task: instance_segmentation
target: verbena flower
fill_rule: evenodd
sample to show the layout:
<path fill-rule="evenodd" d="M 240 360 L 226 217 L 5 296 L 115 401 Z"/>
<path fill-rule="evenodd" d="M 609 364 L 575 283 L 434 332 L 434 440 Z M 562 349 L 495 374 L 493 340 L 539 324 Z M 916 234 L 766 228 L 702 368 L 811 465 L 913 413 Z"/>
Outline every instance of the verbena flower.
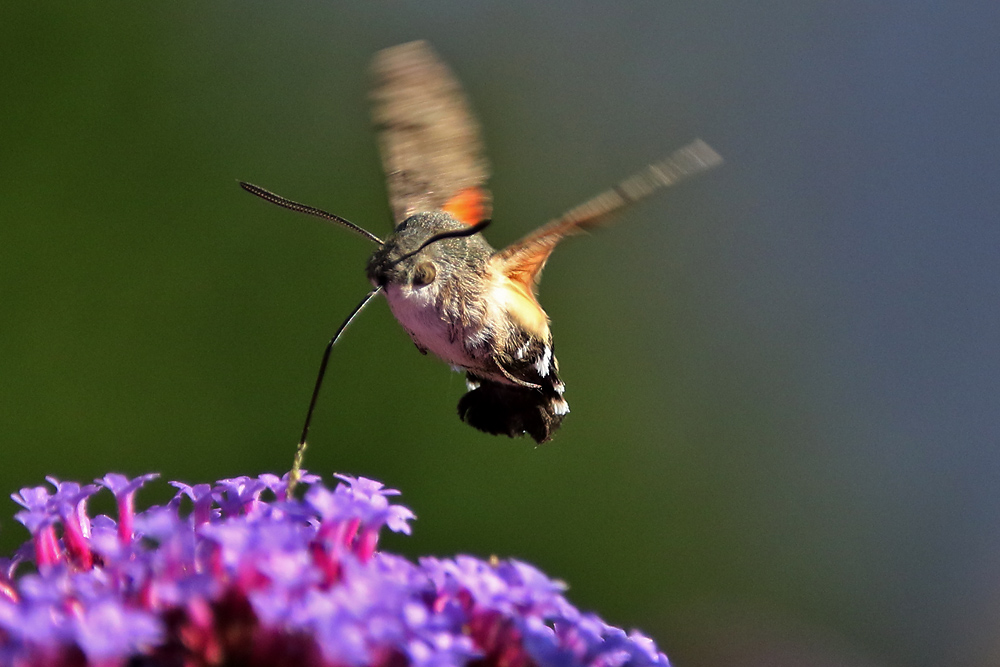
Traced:
<path fill-rule="evenodd" d="M 32 537 L 11 559 L 0 561 L 0 665 L 50 667 L 178 666 L 431 667 L 470 665 L 477 667 L 640 667 L 669 664 L 650 639 L 636 633 L 628 634 L 578 610 L 562 596 L 563 586 L 525 563 L 459 556 L 453 559 L 422 558 L 418 563 L 376 549 L 381 529 L 409 534 L 413 512 L 390 501 L 398 493 L 372 480 L 343 476 L 332 491 L 308 474 L 302 480 L 310 486 L 301 500 L 285 497 L 286 481 L 273 475 L 222 480 L 213 485 L 172 483 L 179 491 L 167 505 L 136 512 L 134 494 L 156 474 L 134 479 L 111 473 L 90 486 L 48 478 L 53 488 L 26 488 L 11 497 L 23 508 L 16 516 Z M 87 513 L 87 500 L 103 489 L 112 492 L 117 504 L 117 519 Z"/>

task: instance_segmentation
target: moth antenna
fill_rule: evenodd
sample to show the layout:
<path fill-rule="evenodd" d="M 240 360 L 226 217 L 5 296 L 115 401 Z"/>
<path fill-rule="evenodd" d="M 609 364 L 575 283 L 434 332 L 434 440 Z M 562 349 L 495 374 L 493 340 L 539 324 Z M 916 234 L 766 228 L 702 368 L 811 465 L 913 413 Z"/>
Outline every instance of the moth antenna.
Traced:
<path fill-rule="evenodd" d="M 356 224 L 351 222 L 340 216 L 303 204 L 287 199 L 258 186 L 240 180 L 239 185 L 246 191 L 269 202 L 288 209 L 313 216 L 336 223 L 353 231 L 378 245 L 383 245 L 383 240 Z"/>
<path fill-rule="evenodd" d="M 457 238 L 471 236 L 480 232 L 490 225 L 492 221 L 488 218 L 473 225 L 461 229 L 442 232 L 432 236 L 421 244 L 417 249 L 402 256 L 391 263 L 389 268 L 415 255 L 428 246 L 439 241 L 451 238 Z"/>
<path fill-rule="evenodd" d="M 301 477 L 301 469 L 307 444 L 308 431 L 324 378 L 333 347 L 349 325 L 361 311 L 382 288 L 379 286 L 370 291 L 343 322 L 329 342 L 324 351 L 299 442 L 291 471 L 288 478 L 287 497 L 291 498 L 295 488 Z"/>

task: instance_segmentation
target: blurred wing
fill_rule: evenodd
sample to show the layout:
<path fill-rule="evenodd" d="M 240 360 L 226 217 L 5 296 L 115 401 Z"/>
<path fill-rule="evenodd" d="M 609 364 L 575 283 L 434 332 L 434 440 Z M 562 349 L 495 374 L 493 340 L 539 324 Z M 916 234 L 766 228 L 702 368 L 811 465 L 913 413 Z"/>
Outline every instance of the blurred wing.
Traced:
<path fill-rule="evenodd" d="M 470 226 L 491 216 L 491 196 L 484 186 L 489 174 L 478 123 L 457 80 L 425 41 L 417 41 L 383 50 L 375 56 L 372 67 L 374 79 L 372 93 L 373 113 L 393 217 L 396 225 L 417 212 L 445 210 Z"/>
<path fill-rule="evenodd" d="M 606 224 L 613 215 L 628 205 L 644 198 L 661 188 L 673 185 L 687 177 L 721 164 L 723 159 L 702 140 L 696 140 L 660 162 L 651 165 L 621 182 L 616 186 L 578 206 L 495 254 L 491 262 L 511 280 L 533 290 L 540 278 L 542 269 L 555 246 L 566 236 Z"/>

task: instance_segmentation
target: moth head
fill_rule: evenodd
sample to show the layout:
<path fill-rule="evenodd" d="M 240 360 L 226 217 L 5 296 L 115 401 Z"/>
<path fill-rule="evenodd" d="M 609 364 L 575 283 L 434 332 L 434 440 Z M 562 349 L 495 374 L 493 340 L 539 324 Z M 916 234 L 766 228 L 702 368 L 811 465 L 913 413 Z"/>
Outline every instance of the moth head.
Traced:
<path fill-rule="evenodd" d="M 434 286 L 442 281 L 460 278 L 468 271 L 476 271 L 483 266 L 494 251 L 479 233 L 490 221 L 484 221 L 472 226 L 459 221 L 446 211 L 414 214 L 400 223 L 379 249 L 370 257 L 366 272 L 373 285 L 401 287 L 416 290 Z"/>

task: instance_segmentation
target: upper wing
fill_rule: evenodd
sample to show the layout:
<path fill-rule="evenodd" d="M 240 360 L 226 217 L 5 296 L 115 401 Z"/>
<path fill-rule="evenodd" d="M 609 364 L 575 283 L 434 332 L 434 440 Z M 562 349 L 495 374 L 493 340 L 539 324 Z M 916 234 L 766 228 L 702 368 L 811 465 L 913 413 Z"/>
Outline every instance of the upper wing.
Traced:
<path fill-rule="evenodd" d="M 572 234 L 606 224 L 611 216 L 629 204 L 644 198 L 660 188 L 672 185 L 689 176 L 721 164 L 722 158 L 702 140 L 697 140 L 664 159 L 631 176 L 612 188 L 576 207 L 495 254 L 490 261 L 512 281 L 523 286 L 529 293 L 533 292 L 549 255 L 560 240 Z"/>
<path fill-rule="evenodd" d="M 491 217 L 491 196 L 484 186 L 489 174 L 489 166 L 485 156 L 478 123 L 472 113 L 460 85 L 446 65 L 439 59 L 426 41 L 416 41 L 383 50 L 375 56 L 372 67 L 374 80 L 372 92 L 373 113 L 394 221 L 398 224 L 415 213 L 444 209 L 468 225 Z"/>

